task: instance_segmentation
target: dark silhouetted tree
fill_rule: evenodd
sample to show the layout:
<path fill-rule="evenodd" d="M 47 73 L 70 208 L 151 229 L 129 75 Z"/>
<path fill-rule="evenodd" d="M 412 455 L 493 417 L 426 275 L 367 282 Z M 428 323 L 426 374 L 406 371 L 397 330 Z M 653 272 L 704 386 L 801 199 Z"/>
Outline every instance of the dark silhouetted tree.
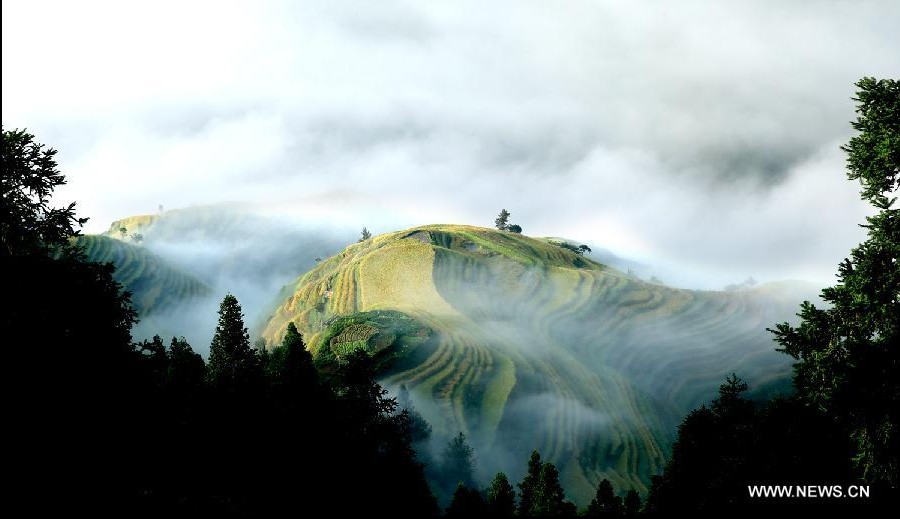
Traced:
<path fill-rule="evenodd" d="M 415 443 L 421 442 L 426 440 L 431 437 L 432 431 L 431 426 L 415 408 L 413 404 L 407 387 L 404 383 L 400 385 L 397 400 L 399 410 L 408 412 L 410 424 L 410 430 L 411 440 Z"/>
<path fill-rule="evenodd" d="M 515 492 L 510 483 L 507 477 L 502 471 L 495 475 L 487 492 L 487 506 L 490 517 L 512 517 L 515 513 Z"/>
<path fill-rule="evenodd" d="M 618 518 L 623 516 L 624 512 L 624 507 L 621 497 L 616 495 L 611 483 L 608 479 L 603 479 L 598 485 L 595 496 L 590 503 L 587 510 L 586 515 L 590 517 L 595 517 Z"/>
<path fill-rule="evenodd" d="M 318 381 L 318 376 L 314 367 L 311 354 L 307 350 L 302 337 L 293 322 L 289 322 L 281 346 L 272 351 L 268 359 L 269 365 L 270 379 L 276 390 L 285 393 L 279 396 L 289 402 L 294 402 L 313 397 Z"/>
<path fill-rule="evenodd" d="M 640 496 L 636 490 L 632 489 L 627 492 L 623 503 L 624 513 L 624 517 L 629 518 L 637 517 L 641 512 L 641 508 L 642 504 Z"/>
<path fill-rule="evenodd" d="M 521 483 L 518 484 L 520 496 L 519 509 L 519 515 L 524 516 L 529 516 L 534 502 L 536 488 L 539 482 L 542 465 L 541 457 L 538 451 L 534 450 L 531 454 L 528 462 L 526 474 Z"/>
<path fill-rule="evenodd" d="M 446 512 L 446 517 L 463 517 L 467 518 L 482 517 L 486 516 L 488 509 L 484 499 L 481 494 L 477 489 L 467 487 L 463 484 L 459 483 L 454 492 L 449 506 Z"/>
<path fill-rule="evenodd" d="M 747 485 L 762 482 L 785 481 L 853 481 L 848 457 L 849 443 L 831 419 L 796 399 L 777 399 L 759 407 L 742 396 L 748 387 L 733 374 L 720 386 L 719 397 L 710 404 L 691 411 L 680 425 L 670 460 L 663 474 L 652 478 L 650 491 L 645 508 L 648 513 L 666 516 L 678 514 L 722 514 L 760 503 L 748 498 Z"/>
<path fill-rule="evenodd" d="M 867 218 L 867 240 L 851 251 L 851 257 L 843 261 L 838 268 L 838 284 L 822 291 L 821 296 L 828 306 L 821 309 L 807 301 L 800 306 L 800 325 L 778 324 L 773 331 L 782 350 L 797 359 L 793 381 L 801 399 L 831 416 L 848 429 L 856 445 L 854 457 L 867 481 L 885 483 L 895 487 L 899 484 L 900 418 L 900 284 L 900 216 L 895 205 L 900 176 L 900 81 L 865 78 L 857 83 L 857 120 L 851 125 L 858 132 L 843 149 L 847 154 L 848 177 L 861 183 L 861 197 L 872 205 L 878 213 Z"/>
<path fill-rule="evenodd" d="M 590 247 L 586 245 L 583 244 L 578 246 L 578 250 L 580 254 L 584 255 L 586 253 L 591 253 L 592 251 Z"/>
<path fill-rule="evenodd" d="M 149 341 L 143 341 L 137 344 L 138 351 L 140 352 L 143 362 L 152 379 L 152 383 L 157 386 L 161 386 L 165 385 L 168 373 L 168 360 L 166 348 L 160 336 L 156 335 Z"/>
<path fill-rule="evenodd" d="M 516 224 L 511 224 L 506 227 L 506 229 L 510 232 L 520 234 L 522 233 L 522 228 L 520 225 Z"/>
<path fill-rule="evenodd" d="M 506 209 L 502 209 L 498 216 L 495 220 L 495 227 L 499 230 L 506 230 L 508 221 L 510 214 Z"/>
<path fill-rule="evenodd" d="M 58 171 L 55 157 L 57 151 L 34 141 L 34 136 L 23 130 L 2 130 L 3 138 L 0 165 L 2 169 L 2 206 L 0 210 L 2 217 L 1 226 L 2 252 L 3 256 L 23 256 L 31 254 L 49 254 L 60 249 L 70 249 L 69 238 L 79 234 L 77 229 L 87 222 L 87 218 L 76 218 L 74 203 L 61 207 L 52 207 L 50 199 L 55 188 L 67 184 L 64 175 Z"/>
<path fill-rule="evenodd" d="M 461 483 L 470 488 L 474 487 L 473 475 L 475 463 L 474 450 L 468 443 L 465 434 L 461 432 L 446 445 L 442 453 L 442 466 L 443 472 L 447 481 L 453 484 Z"/>
<path fill-rule="evenodd" d="M 565 500 L 565 495 L 559 480 L 559 474 L 554 464 L 545 461 L 541 467 L 539 476 L 530 510 L 528 515 L 534 517 L 568 517 L 577 515 L 573 504 Z"/>
<path fill-rule="evenodd" d="M 7 432 L 16 449 L 6 460 L 7 469 L 16 473 L 17 483 L 30 494 L 17 497 L 33 504 L 37 513 L 58 507 L 68 510 L 89 509 L 99 514 L 130 502 L 144 487 L 141 471 L 159 443 L 137 450 L 134 443 L 154 430 L 146 407 L 157 389 L 143 372 L 142 358 L 131 343 L 130 329 L 136 318 L 128 296 L 112 278 L 114 268 L 109 264 L 90 263 L 72 239 L 86 220 L 75 216 L 75 203 L 54 208 L 52 198 L 54 189 L 66 183 L 54 159 L 56 151 L 34 141 L 34 136 L 22 130 L 3 131 L 0 155 L 2 198 L 0 202 L 2 313 L 0 329 L 5 344 L 17 345 L 7 360 L 9 384 L 22 394 L 8 404 L 17 424 Z"/>
<path fill-rule="evenodd" d="M 338 430 L 342 436 L 338 444 L 348 464 L 353 466 L 357 478 L 368 483 L 354 492 L 355 500 L 344 508 L 353 515 L 384 516 L 429 516 L 435 512 L 436 504 L 423 475 L 422 467 L 417 461 L 412 447 L 408 412 L 396 413 L 397 405 L 395 399 L 388 397 L 386 390 L 376 383 L 374 361 L 365 350 L 358 350 L 348 355 L 337 380 L 335 409 L 340 409 L 337 414 Z M 336 479 L 343 475 L 339 463 L 334 474 Z M 403 489 L 403 499 L 397 499 L 397 489 Z M 325 457 L 327 465 L 335 463 Z M 342 496 L 342 490 L 335 495 Z"/>
<path fill-rule="evenodd" d="M 179 339 L 173 337 L 167 353 L 168 360 L 167 367 L 167 385 L 183 391 L 190 391 L 198 389 L 204 381 L 206 368 L 205 364 L 201 356 L 192 350 L 190 345 L 183 337 Z"/>
<path fill-rule="evenodd" d="M 207 372 L 209 381 L 214 388 L 227 391 L 233 391 L 239 388 L 243 388 L 251 384 L 257 376 L 260 367 L 254 350 L 250 348 L 249 334 L 244 325 L 243 314 L 237 299 L 233 295 L 229 294 L 224 297 L 219 310 L 219 319 L 211 345 Z"/>

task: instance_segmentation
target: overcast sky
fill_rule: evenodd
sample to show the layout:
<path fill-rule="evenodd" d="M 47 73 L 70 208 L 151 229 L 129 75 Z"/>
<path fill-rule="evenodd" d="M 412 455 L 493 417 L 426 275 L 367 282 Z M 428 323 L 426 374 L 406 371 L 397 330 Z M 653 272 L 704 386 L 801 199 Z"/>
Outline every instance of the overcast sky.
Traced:
<path fill-rule="evenodd" d="M 2 115 L 4 128 L 25 127 L 59 150 L 59 163 L 71 182 L 62 194 L 92 218 L 88 231 L 104 230 L 117 217 L 188 205 L 233 201 L 386 231 L 419 224 L 446 222 L 488 225 L 505 206 L 527 234 L 574 237 L 665 268 L 673 283 L 715 286 L 752 275 L 761 280 L 801 278 L 830 283 L 837 263 L 863 235 L 858 225 L 868 211 L 845 176 L 840 145 L 851 133 L 853 82 L 862 76 L 900 77 L 900 1 L 491 1 L 415 2 L 387 1 L 245 2 L 60 2 L 2 1 Z"/>

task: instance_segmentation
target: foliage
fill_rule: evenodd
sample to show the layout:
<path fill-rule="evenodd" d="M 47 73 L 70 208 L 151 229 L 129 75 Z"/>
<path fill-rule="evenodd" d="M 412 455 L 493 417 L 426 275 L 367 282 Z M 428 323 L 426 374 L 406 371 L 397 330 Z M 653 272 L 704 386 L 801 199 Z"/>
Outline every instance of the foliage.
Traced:
<path fill-rule="evenodd" d="M 315 366 L 321 370 L 332 371 L 345 362 L 348 355 L 358 350 L 373 356 L 376 364 L 376 369 L 381 370 L 406 356 L 410 350 L 425 340 L 431 332 L 418 321 L 403 313 L 389 310 L 375 310 L 368 312 L 361 312 L 339 317 L 331 321 L 319 337 L 321 346 L 317 349 L 314 358 Z"/>
<path fill-rule="evenodd" d="M 484 499 L 480 492 L 476 489 L 468 487 L 460 482 L 454 491 L 451 502 L 446 512 L 446 517 L 461 517 L 465 518 L 482 517 L 486 516 L 488 509 Z"/>
<path fill-rule="evenodd" d="M 554 241 L 553 243 L 562 248 L 583 256 L 586 253 L 592 252 L 589 246 L 583 244 L 577 245 L 564 241 Z"/>
<path fill-rule="evenodd" d="M 624 507 L 622 498 L 616 495 L 611 483 L 608 479 L 603 479 L 598 485 L 595 496 L 589 505 L 585 515 L 591 517 L 605 517 L 609 518 L 622 517 L 624 514 Z"/>
<path fill-rule="evenodd" d="M 541 457 L 538 451 L 534 450 L 531 454 L 528 462 L 526 475 L 518 485 L 520 494 L 519 511 L 519 516 L 529 516 L 535 501 L 535 494 L 539 483 L 542 465 Z"/>
<path fill-rule="evenodd" d="M 528 515 L 534 517 L 571 517 L 576 515 L 576 510 L 573 504 L 565 500 L 565 495 L 559 480 L 559 473 L 554 464 L 545 461 L 541 467 L 537 484 L 534 490 L 534 495 Z"/>
<path fill-rule="evenodd" d="M 513 517 L 516 508 L 515 499 L 515 493 L 507 477 L 503 472 L 499 472 L 494 477 L 487 491 L 487 504 L 488 512 L 491 517 Z"/>
<path fill-rule="evenodd" d="M 498 216 L 495 220 L 495 227 L 499 230 L 507 230 L 508 221 L 510 214 L 506 209 L 502 209 Z"/>
<path fill-rule="evenodd" d="M 0 156 L 2 194 L 1 221 L 2 252 L 3 256 L 24 256 L 34 254 L 44 254 L 68 248 L 68 239 L 79 234 L 78 230 L 88 219 L 75 217 L 75 202 L 63 207 L 52 207 L 50 201 L 54 188 L 67 184 L 64 175 L 58 171 L 55 157 L 57 151 L 34 141 L 34 136 L 26 131 L 16 129 L 10 131 L 2 130 L 3 140 Z"/>
<path fill-rule="evenodd" d="M 367 240 L 371 238 L 372 236 L 371 234 L 366 227 L 363 227 L 361 231 L 361 236 L 358 242 L 362 242 Z"/>
<path fill-rule="evenodd" d="M 632 489 L 627 492 L 623 503 L 624 513 L 624 517 L 629 518 L 637 517 L 641 512 L 642 505 L 640 496 L 636 490 Z"/>
<path fill-rule="evenodd" d="M 54 208 L 52 198 L 54 189 L 66 183 L 54 159 L 56 152 L 35 141 L 33 135 L 21 130 L 4 131 L 0 160 L 2 168 L 2 203 L 0 207 L 3 315 L 0 319 L 0 332 L 12 355 L 7 360 L 9 384 L 20 395 L 10 401 L 8 410 L 16 425 L 9 428 L 10 444 L 16 447 L 5 463 L 25 492 L 17 497 L 32 504 L 36 514 L 63 504 L 71 508 L 83 505 L 113 507 L 122 502 L 149 455 L 132 447 L 132 443 L 143 434 L 145 401 L 155 386 L 143 385 L 140 355 L 131 343 L 130 329 L 136 319 L 127 295 L 112 277 L 112 266 L 88 262 L 77 245 L 72 243 L 85 219 L 75 216 L 75 204 Z M 102 500 L 95 489 L 102 488 L 109 496 Z M 92 477 L 86 477 L 85 467 L 91 467 Z"/>
<path fill-rule="evenodd" d="M 732 374 L 720 387 L 719 396 L 708 406 L 704 405 L 690 413 L 680 425 L 670 460 L 663 474 L 653 478 L 647 505 L 647 512 L 663 515 L 720 513 L 758 504 L 748 497 L 747 484 L 809 483 L 813 484 L 854 482 L 846 454 L 849 448 L 847 439 L 828 417 L 794 399 L 776 399 L 759 406 L 744 397 L 748 385 Z"/>
<path fill-rule="evenodd" d="M 316 373 L 311 354 L 307 351 L 302 337 L 293 323 L 289 323 L 287 331 L 281 345 L 266 355 L 265 369 L 273 392 L 277 393 L 278 398 L 286 402 L 294 402 L 315 397 L 318 389 L 317 384 L 318 377 Z"/>
<path fill-rule="evenodd" d="M 456 482 L 453 484 L 461 484 L 467 487 L 474 487 L 474 482 L 473 477 L 475 464 L 474 449 L 468 444 L 465 433 L 459 432 L 445 447 L 442 453 L 442 469 L 445 479 L 449 482 Z"/>
<path fill-rule="evenodd" d="M 8 465 L 25 489 L 32 511 L 63 515 L 84 511 L 97 515 L 278 515 L 303 509 L 333 508 L 348 515 L 432 517 L 437 509 L 411 445 L 409 414 L 395 413 L 396 404 L 376 382 L 369 356 L 352 357 L 336 379 L 328 383 L 319 380 L 297 329 L 290 326 L 281 346 L 270 355 L 251 351 L 238 300 L 229 294 L 222 302 L 208 368 L 185 340 L 173 338 L 167 350 L 160 336 L 132 345 L 129 330 L 135 319 L 127 295 L 112 278 L 113 266 L 88 262 L 74 243 L 74 208 L 49 209 L 50 190 L 64 182 L 49 154 L 23 134 L 4 132 L 3 175 L 3 335 L 23 357 L 12 364 L 27 368 L 15 385 L 26 397 L 13 402 L 18 425 L 10 430 L 17 448 Z M 350 473 L 364 483 L 353 488 L 354 500 L 348 500 L 344 482 Z M 47 301 L 50 293 L 64 293 L 65 301 Z M 55 311 L 58 304 L 66 304 L 65 312 Z"/>
<path fill-rule="evenodd" d="M 408 413 L 410 429 L 410 438 L 413 443 L 423 442 L 431 437 L 432 431 L 432 427 L 415 408 L 409 395 L 408 387 L 404 384 L 401 384 L 397 399 L 399 409 Z"/>
<path fill-rule="evenodd" d="M 520 225 L 516 224 L 511 224 L 507 226 L 505 230 L 506 230 L 513 233 L 520 234 L 522 233 L 522 228 Z"/>
<path fill-rule="evenodd" d="M 865 78 L 857 83 L 857 118 L 852 127 L 858 132 L 843 149 L 847 153 L 848 179 L 860 181 L 862 197 L 878 211 L 866 219 L 867 239 L 851 251 L 851 257 L 841 262 L 837 273 L 838 284 L 822 291 L 821 296 L 828 306 L 820 308 L 807 301 L 800 306 L 800 325 L 779 324 L 772 330 L 783 351 L 796 359 L 794 382 L 800 399 L 833 417 L 848 430 L 856 445 L 854 457 L 867 481 L 898 485 L 898 456 L 900 449 L 900 325 L 900 220 L 895 197 L 900 181 L 900 81 Z"/>
<path fill-rule="evenodd" d="M 224 297 L 219 310 L 219 320 L 211 343 L 208 370 L 209 381 L 212 386 L 227 392 L 237 392 L 256 382 L 261 374 L 261 367 L 256 352 L 250 347 L 249 334 L 244 325 L 243 314 L 239 303 L 233 295 L 229 294 Z"/>

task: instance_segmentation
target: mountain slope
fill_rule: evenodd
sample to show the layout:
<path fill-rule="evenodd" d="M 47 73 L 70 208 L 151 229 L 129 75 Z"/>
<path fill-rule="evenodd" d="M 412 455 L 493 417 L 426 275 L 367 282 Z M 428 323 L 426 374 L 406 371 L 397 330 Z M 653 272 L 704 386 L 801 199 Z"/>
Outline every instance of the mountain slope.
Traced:
<path fill-rule="evenodd" d="M 84 235 L 77 239 L 90 261 L 115 264 L 116 269 L 113 275 L 116 280 L 132 293 L 132 302 L 140 316 L 147 316 L 195 298 L 204 297 L 210 294 L 211 290 L 205 283 L 172 265 L 162 258 L 144 248 L 102 235 Z"/>
<path fill-rule="evenodd" d="M 606 476 L 622 487 L 645 488 L 651 474 L 660 472 L 677 422 L 684 413 L 710 397 L 726 374 L 736 370 L 754 385 L 787 375 L 790 359 L 775 352 L 764 327 L 791 315 L 795 301 L 780 301 L 778 288 L 728 293 L 688 291 L 643 282 L 540 239 L 475 227 L 436 224 L 383 235 L 352 245 L 299 278 L 265 327 L 264 336 L 271 344 L 279 342 L 289 321 L 295 321 L 318 359 L 337 361 L 350 349 L 361 347 L 393 361 L 383 375 L 389 388 L 405 383 L 439 436 L 467 432 L 477 448 L 484 473 L 502 470 L 518 475 L 530 450 L 536 448 L 559 465 L 569 493 L 583 502 L 599 479 Z M 414 334 L 397 333 L 379 324 L 378 315 L 389 310 L 417 323 Z"/>

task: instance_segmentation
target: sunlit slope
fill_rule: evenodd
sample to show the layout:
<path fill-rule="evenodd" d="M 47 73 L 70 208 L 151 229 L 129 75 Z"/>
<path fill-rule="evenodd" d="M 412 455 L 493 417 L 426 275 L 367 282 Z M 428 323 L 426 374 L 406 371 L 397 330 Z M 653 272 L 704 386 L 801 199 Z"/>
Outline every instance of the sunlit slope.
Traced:
<path fill-rule="evenodd" d="M 122 237 L 122 229 L 124 229 L 126 236 L 136 233 L 142 233 L 153 225 L 158 220 L 158 215 L 137 215 L 120 219 L 113 222 L 110 226 L 109 230 L 103 234 L 107 236 L 118 237 Z"/>
<path fill-rule="evenodd" d="M 150 315 L 157 311 L 167 309 L 195 298 L 209 295 L 210 288 L 195 277 L 173 266 L 163 259 L 144 248 L 102 235 L 86 235 L 78 238 L 78 243 L 82 245 L 89 260 L 103 263 L 112 262 L 115 266 L 114 278 L 132 293 L 131 299 L 140 316 Z"/>
<path fill-rule="evenodd" d="M 433 334 L 385 373 L 386 384 L 406 384 L 438 434 L 467 431 L 481 454 L 482 469 L 516 471 L 534 447 L 559 464 L 569 491 L 583 501 L 600 477 L 608 477 L 621 486 L 645 487 L 651 474 L 661 471 L 676 423 L 687 410 L 708 399 L 726 374 L 736 370 L 753 383 L 785 375 L 789 360 L 777 352 L 763 328 L 789 316 L 791 306 L 779 302 L 778 289 L 728 293 L 687 291 L 642 282 L 543 240 L 478 227 L 434 225 L 387 234 L 351 246 L 301 277 L 267 324 L 264 335 L 271 344 L 280 340 L 289 321 L 295 321 L 315 351 L 337 347 L 333 336 L 336 317 L 378 310 L 393 310 L 414 318 Z"/>

